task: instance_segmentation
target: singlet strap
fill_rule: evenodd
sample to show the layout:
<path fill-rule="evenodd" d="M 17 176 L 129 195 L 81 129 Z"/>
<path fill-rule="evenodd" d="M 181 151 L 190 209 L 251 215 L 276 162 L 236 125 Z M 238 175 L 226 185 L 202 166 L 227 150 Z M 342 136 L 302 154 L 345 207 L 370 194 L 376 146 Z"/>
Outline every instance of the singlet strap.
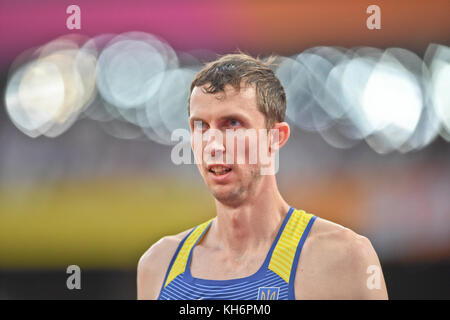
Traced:
<path fill-rule="evenodd" d="M 197 226 L 187 237 L 183 242 L 181 247 L 178 251 L 175 259 L 169 270 L 164 286 L 165 287 L 173 280 L 179 275 L 183 273 L 186 267 L 190 252 L 192 248 L 212 221 L 215 218 L 211 218 L 211 219 Z"/>
<path fill-rule="evenodd" d="M 295 209 L 292 213 L 276 245 L 272 254 L 268 268 L 278 275 L 289 284 L 291 277 L 292 270 L 297 265 L 294 261 L 296 257 L 296 252 L 300 251 L 303 244 L 315 219 L 315 216 L 304 211 Z"/>

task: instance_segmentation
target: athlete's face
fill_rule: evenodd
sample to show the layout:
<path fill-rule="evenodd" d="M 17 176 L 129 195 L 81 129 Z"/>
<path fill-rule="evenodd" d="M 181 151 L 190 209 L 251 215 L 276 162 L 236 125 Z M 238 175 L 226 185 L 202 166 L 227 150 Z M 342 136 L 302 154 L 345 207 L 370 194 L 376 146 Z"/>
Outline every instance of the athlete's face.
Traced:
<path fill-rule="evenodd" d="M 261 172 L 261 162 L 258 156 L 256 160 L 250 160 L 249 150 L 254 154 L 258 144 L 264 148 L 268 148 L 268 143 L 259 143 L 260 139 L 259 132 L 266 132 L 265 117 L 258 109 L 255 87 L 242 87 L 239 91 L 229 85 L 225 86 L 224 92 L 213 94 L 207 93 L 204 89 L 207 85 L 200 87 L 194 87 L 190 99 L 190 113 L 191 141 L 198 168 L 206 184 L 216 199 L 229 205 L 238 205 L 255 190 L 262 177 Z M 252 132 L 256 133 L 256 138 L 250 134 Z M 237 143 L 240 138 L 241 144 Z"/>

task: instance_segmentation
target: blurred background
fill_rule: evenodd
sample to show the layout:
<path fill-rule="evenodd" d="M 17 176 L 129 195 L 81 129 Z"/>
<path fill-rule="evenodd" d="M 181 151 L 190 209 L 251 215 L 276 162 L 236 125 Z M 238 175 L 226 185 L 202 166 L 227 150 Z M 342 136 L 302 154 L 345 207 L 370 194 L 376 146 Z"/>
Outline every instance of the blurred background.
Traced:
<path fill-rule="evenodd" d="M 2 98 L 0 112 L 0 299 L 136 299 L 136 264 L 146 249 L 163 236 L 180 232 L 215 216 L 214 202 L 193 164 L 175 165 L 171 160 L 173 130 L 187 127 L 187 99 L 190 82 L 203 63 L 238 49 L 263 59 L 273 53 L 279 56 L 274 70 L 284 85 L 288 100 L 287 120 L 293 128 L 291 140 L 280 153 L 278 184 L 289 204 L 345 226 L 370 239 L 379 256 L 391 299 L 450 299 L 450 47 L 450 2 L 446 0 L 425 1 L 421 0 L 376 1 L 381 13 L 381 30 L 367 28 L 369 1 L 224 1 L 220 2 L 202 1 L 79 0 L 75 3 L 61 0 L 19 1 L 0 0 L 0 77 Z M 81 290 L 66 289 L 66 267 L 77 264 L 81 269 Z M 70 5 L 79 7 L 80 29 L 67 28 L 77 23 Z"/>

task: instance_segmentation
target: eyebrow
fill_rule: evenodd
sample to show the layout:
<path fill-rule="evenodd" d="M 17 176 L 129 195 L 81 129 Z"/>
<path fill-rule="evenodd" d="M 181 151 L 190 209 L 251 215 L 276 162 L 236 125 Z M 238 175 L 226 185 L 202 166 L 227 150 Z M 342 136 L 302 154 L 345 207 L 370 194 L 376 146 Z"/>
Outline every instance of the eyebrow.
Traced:
<path fill-rule="evenodd" d="M 201 121 L 203 122 L 204 120 L 198 117 L 189 117 L 189 121 L 190 123 L 193 122 L 197 121 Z"/>
<path fill-rule="evenodd" d="M 231 113 L 233 114 L 229 114 L 219 117 L 221 118 L 218 118 L 219 121 L 223 120 L 236 119 L 241 120 L 247 122 L 249 122 L 249 118 L 248 117 L 238 113 Z M 190 123 L 191 122 L 198 121 L 204 121 L 202 118 L 194 116 L 193 116 L 189 118 Z"/>

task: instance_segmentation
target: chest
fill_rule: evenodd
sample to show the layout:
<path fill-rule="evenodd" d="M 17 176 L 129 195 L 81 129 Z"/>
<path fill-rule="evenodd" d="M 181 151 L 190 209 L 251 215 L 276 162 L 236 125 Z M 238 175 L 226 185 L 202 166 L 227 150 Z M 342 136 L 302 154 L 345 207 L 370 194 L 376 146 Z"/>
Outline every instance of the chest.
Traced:
<path fill-rule="evenodd" d="M 225 280 L 249 277 L 258 272 L 262 267 L 267 257 L 267 251 L 262 250 L 245 256 L 238 260 L 230 258 L 208 250 L 199 247 L 193 250 L 190 265 L 190 270 L 192 277 L 197 278 L 211 280 Z M 303 271 L 303 265 L 310 265 L 303 260 L 296 270 L 290 270 L 296 273 L 296 275 L 293 287 L 296 299 L 310 299 L 313 297 L 327 296 L 330 292 L 326 290 L 329 286 L 323 281 L 324 277 L 317 272 L 311 271 L 307 268 L 308 272 Z M 281 298 L 289 285 L 282 281 L 285 285 L 278 284 L 277 286 L 281 288 L 280 295 Z"/>
<path fill-rule="evenodd" d="M 192 253 L 190 266 L 190 270 L 193 277 L 197 278 L 215 280 L 224 280 L 247 277 L 252 275 L 257 272 L 263 265 L 267 256 L 267 251 L 261 250 L 255 252 L 251 254 L 245 254 L 238 258 L 233 258 L 210 250 L 206 250 L 200 247 L 195 247 Z"/>

